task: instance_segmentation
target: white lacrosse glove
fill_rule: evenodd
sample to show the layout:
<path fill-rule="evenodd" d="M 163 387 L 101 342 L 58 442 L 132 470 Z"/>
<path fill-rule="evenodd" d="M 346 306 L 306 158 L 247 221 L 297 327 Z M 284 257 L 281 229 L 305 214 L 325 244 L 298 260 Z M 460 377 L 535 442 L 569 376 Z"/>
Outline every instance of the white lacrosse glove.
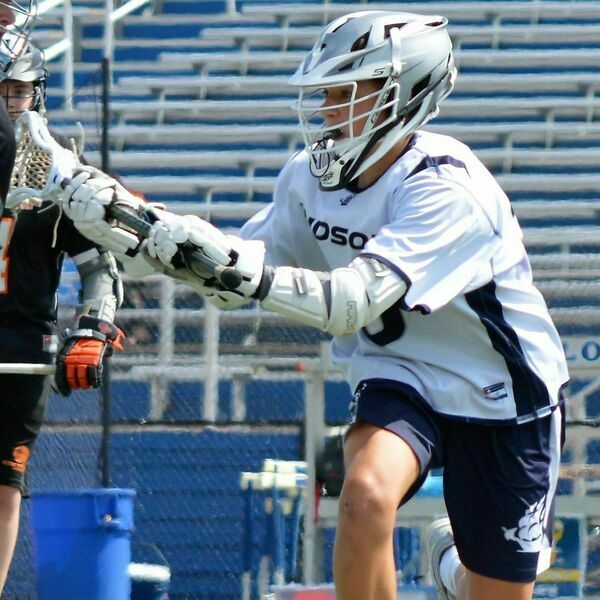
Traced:
<path fill-rule="evenodd" d="M 110 223 L 107 216 L 106 207 L 114 203 L 137 212 L 140 206 L 144 204 L 142 200 L 134 196 L 115 180 L 99 170 L 89 166 L 85 166 L 75 171 L 73 177 L 65 187 L 59 198 L 59 202 L 65 213 L 74 223 L 76 227 L 84 236 L 98 244 L 116 253 L 124 255 L 133 251 L 139 246 L 140 240 L 136 234 Z"/>
<path fill-rule="evenodd" d="M 145 247 L 146 251 L 151 258 L 158 260 L 170 269 L 178 270 L 184 265 L 197 276 L 197 283 L 186 282 L 219 308 L 236 308 L 254 300 L 263 275 L 265 248 L 262 241 L 246 241 L 236 236 L 226 235 L 206 221 L 192 215 L 180 216 L 164 211 L 152 209 L 156 219 L 153 225 Z M 190 256 L 190 251 L 199 251 L 215 263 L 225 267 L 234 267 L 242 277 L 242 282 L 236 290 L 225 289 L 212 274 L 194 267 L 193 260 Z"/>
<path fill-rule="evenodd" d="M 207 222 L 195 216 L 189 215 L 181 216 L 165 211 L 152 209 L 152 213 L 156 220 L 153 225 L 147 243 L 147 251 L 150 256 L 158 259 L 167 266 L 177 266 L 177 259 L 184 244 L 199 249 L 207 256 L 219 264 L 230 267 L 232 263 L 232 248 L 227 236 Z"/>

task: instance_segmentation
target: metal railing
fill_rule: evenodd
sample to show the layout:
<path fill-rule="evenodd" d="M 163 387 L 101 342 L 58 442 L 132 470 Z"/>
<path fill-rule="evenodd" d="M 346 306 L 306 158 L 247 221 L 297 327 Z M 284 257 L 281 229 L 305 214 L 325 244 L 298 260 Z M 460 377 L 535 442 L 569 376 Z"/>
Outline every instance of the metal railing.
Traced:
<path fill-rule="evenodd" d="M 62 72 L 64 107 L 67 112 L 74 110 L 73 102 L 74 90 L 74 57 L 80 54 L 80 38 L 81 22 L 98 14 L 97 10 L 93 8 L 78 8 L 74 11 L 71 0 L 45 0 L 38 6 L 38 16 L 57 16 L 62 22 L 62 38 L 46 47 L 44 28 L 40 27 L 34 33 L 33 42 L 41 48 L 44 52 L 46 63 L 62 58 L 61 66 Z M 115 25 L 125 17 L 145 5 L 153 5 L 152 0 L 130 0 L 115 7 L 115 0 L 106 0 L 103 16 L 104 30 L 103 38 L 104 42 L 103 56 L 112 62 L 114 51 L 114 33 Z"/>
<path fill-rule="evenodd" d="M 136 10 L 146 5 L 152 5 L 152 0 L 129 0 L 115 8 L 115 0 L 105 0 L 104 27 L 104 33 L 103 37 L 104 43 L 103 57 L 112 63 L 114 56 L 114 32 L 115 24 Z"/>
<path fill-rule="evenodd" d="M 141 318 L 157 325 L 159 341 L 153 355 L 115 355 L 113 375 L 119 379 L 148 382 L 151 387 L 151 399 L 147 421 L 162 421 L 169 401 L 169 382 L 199 380 L 204 383 L 204 393 L 196 415 L 204 422 L 219 422 L 219 381 L 228 380 L 232 382 L 231 421 L 242 424 L 246 418 L 245 385 L 254 378 L 304 382 L 305 459 L 308 467 L 303 544 L 304 562 L 303 579 L 306 584 L 320 582 L 321 575 L 322 529 L 335 526 L 338 502 L 334 499 L 321 498 L 319 514 L 315 514 L 315 463 L 327 430 L 325 423 L 325 382 L 341 380 L 341 376 L 330 363 L 327 350 L 323 344 L 315 344 L 313 354 L 309 356 L 263 356 L 255 354 L 223 356 L 220 335 L 223 325 L 254 322 L 259 319 L 271 324 L 282 318 L 258 309 L 221 312 L 211 307 L 196 309 L 175 307 L 179 292 L 186 288 L 161 274 L 146 279 L 149 285 L 159 285 L 151 297 L 160 299 L 158 307 L 150 309 L 138 308 L 121 310 L 119 316 L 126 326 L 127 318 Z M 567 417 L 569 421 L 583 422 L 587 419 L 586 402 L 600 387 L 600 336 L 591 331 L 588 335 L 565 335 L 563 339 L 572 379 L 583 383 L 569 398 Z M 562 513 L 575 512 L 599 518 L 600 505 L 589 493 L 598 489 L 598 481 L 585 460 L 587 446 L 591 439 L 598 439 L 597 429 L 577 425 L 568 439 L 568 448 L 573 458 L 572 475 L 564 475 L 573 480 L 572 494 L 558 497 L 558 508 Z M 425 523 L 435 513 L 444 511 L 443 500 L 438 497 L 412 500 L 399 517 Z M 178 353 L 174 333 L 176 326 L 183 323 L 202 330 L 202 351 L 184 355 Z M 561 262 L 560 255 L 552 259 Z"/>
<path fill-rule="evenodd" d="M 48 62 L 63 56 L 62 68 L 63 72 L 63 82 L 64 104 L 66 110 L 73 110 L 72 102 L 74 86 L 74 68 L 73 64 L 74 50 L 73 12 L 71 0 L 45 0 L 39 4 L 37 13 L 38 17 L 49 16 L 57 16 L 62 22 L 62 38 L 49 46 L 45 46 L 44 37 L 44 30 L 39 28 L 34 31 L 32 41 L 44 51 L 45 61 Z"/>

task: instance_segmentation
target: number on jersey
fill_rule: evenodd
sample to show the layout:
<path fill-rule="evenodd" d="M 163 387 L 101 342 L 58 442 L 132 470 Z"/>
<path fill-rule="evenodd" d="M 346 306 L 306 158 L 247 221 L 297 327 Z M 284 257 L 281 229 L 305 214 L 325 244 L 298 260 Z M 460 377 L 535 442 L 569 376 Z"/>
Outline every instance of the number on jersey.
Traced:
<path fill-rule="evenodd" d="M 0 219 L 0 294 L 8 294 L 8 271 L 9 265 L 8 250 L 11 237 L 14 226 L 15 219 L 11 217 L 8 217 Z"/>

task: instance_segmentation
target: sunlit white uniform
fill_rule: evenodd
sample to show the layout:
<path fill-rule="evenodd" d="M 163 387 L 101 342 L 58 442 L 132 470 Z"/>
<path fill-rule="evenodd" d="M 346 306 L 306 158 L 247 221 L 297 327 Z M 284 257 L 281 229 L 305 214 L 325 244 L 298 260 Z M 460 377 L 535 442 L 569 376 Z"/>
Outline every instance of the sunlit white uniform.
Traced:
<path fill-rule="evenodd" d="M 263 239 L 267 248 L 266 264 L 300 266 L 324 272 L 347 265 L 358 255 L 375 256 L 403 277 L 409 288 L 403 299 L 358 334 L 334 338 L 332 352 L 335 363 L 344 369 L 352 389 L 363 379 L 378 378 L 397 380 L 412 386 L 437 412 L 457 418 L 482 422 L 511 421 L 524 422 L 549 413 L 558 401 L 560 389 L 568 379 L 564 351 L 541 294 L 534 286 L 520 228 L 505 194 L 469 148 L 452 138 L 418 130 L 405 153 L 371 187 L 358 193 L 347 190 L 323 192 L 309 170 L 307 154 L 303 151 L 290 158 L 277 180 L 273 203 L 245 224 L 240 235 L 247 239 Z"/>

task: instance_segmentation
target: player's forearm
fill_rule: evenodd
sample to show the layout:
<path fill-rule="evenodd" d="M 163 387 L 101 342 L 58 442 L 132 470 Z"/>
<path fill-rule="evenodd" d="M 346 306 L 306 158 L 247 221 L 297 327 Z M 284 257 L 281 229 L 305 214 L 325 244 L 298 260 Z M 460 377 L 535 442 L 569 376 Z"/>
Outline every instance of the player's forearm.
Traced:
<path fill-rule="evenodd" d="M 265 266 L 265 244 L 258 240 L 244 240 L 236 236 L 226 236 L 211 224 L 192 216 L 172 217 L 168 221 L 155 223 L 150 230 L 146 248 L 151 257 L 177 271 L 174 260 L 180 257 L 182 247 L 194 247 L 217 265 L 235 269 L 241 278 L 239 285 L 233 290 L 191 269 L 192 274 L 207 285 L 199 291 L 223 308 L 234 308 L 257 299 L 267 309 L 337 336 L 352 334 L 373 321 L 405 294 L 407 287 L 401 276 L 388 268 L 383 262 L 371 257 L 356 257 L 349 266 L 322 273 L 307 269 L 284 266 L 276 267 Z"/>
<path fill-rule="evenodd" d="M 265 268 L 265 274 L 258 291 L 262 306 L 269 310 L 337 336 L 353 334 L 370 323 L 401 298 L 406 291 L 406 285 L 400 276 L 375 259 L 358 257 L 347 267 L 335 269 L 327 273 L 289 267 Z"/>
<path fill-rule="evenodd" d="M 112 323 L 117 309 L 121 304 L 123 299 L 122 286 L 114 258 L 109 253 L 103 252 L 80 262 L 75 258 L 81 281 L 80 304 L 77 308 L 77 316 L 84 314 Z"/>

